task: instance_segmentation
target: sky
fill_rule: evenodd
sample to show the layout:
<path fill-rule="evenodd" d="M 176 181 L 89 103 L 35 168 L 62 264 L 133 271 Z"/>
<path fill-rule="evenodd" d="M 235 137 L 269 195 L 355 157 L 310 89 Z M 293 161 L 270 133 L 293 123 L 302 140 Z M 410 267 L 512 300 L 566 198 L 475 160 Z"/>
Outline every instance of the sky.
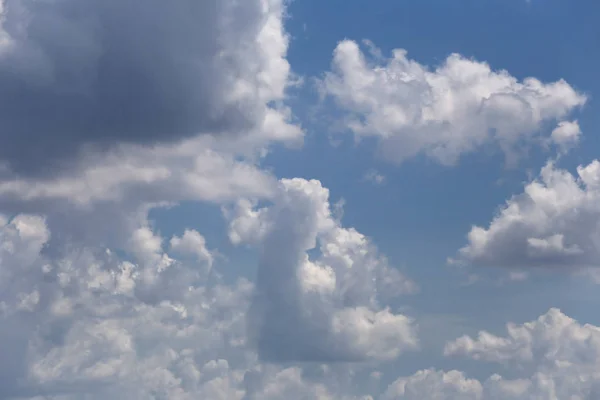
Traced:
<path fill-rule="evenodd" d="M 0 400 L 190 399 L 389 400 L 600 400 L 600 298 L 600 183 L 599 138 L 600 3 L 592 0 L 345 0 L 182 0 L 174 3 L 157 0 L 1 0 L 0 17 Z"/>

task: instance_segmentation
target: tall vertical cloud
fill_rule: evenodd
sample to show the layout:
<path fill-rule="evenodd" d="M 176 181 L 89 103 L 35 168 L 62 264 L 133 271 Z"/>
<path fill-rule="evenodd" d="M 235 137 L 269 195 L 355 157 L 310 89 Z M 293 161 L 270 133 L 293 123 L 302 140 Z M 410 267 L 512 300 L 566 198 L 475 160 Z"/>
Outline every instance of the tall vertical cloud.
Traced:
<path fill-rule="evenodd" d="M 394 313 L 385 306 L 387 300 L 396 295 L 413 292 L 417 287 L 389 265 L 365 236 L 353 229 L 345 229 L 331 215 L 328 198 L 330 192 L 321 186 L 320 182 L 301 179 L 281 180 L 279 191 L 271 207 L 254 210 L 250 202 L 240 202 L 237 208 L 228 212 L 231 219 L 230 236 L 234 243 L 250 243 L 260 246 L 261 255 L 255 296 L 250 315 L 251 332 L 257 345 L 260 356 L 266 360 L 289 361 L 354 361 L 368 359 L 393 359 L 406 350 L 414 349 L 418 342 L 414 324 L 408 317 Z M 321 254 L 315 258 L 308 255 L 317 251 Z"/>

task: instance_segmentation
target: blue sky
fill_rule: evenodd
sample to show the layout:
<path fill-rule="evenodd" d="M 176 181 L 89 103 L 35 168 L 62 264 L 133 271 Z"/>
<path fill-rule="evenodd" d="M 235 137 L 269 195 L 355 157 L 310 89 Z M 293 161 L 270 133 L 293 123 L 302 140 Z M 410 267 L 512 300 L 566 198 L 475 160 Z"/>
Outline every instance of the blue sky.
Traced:
<path fill-rule="evenodd" d="M 0 359 L 16 359 L 16 365 L 0 364 L 0 399 L 154 398 L 159 399 L 437 399 L 466 400 L 600 398 L 600 318 L 597 314 L 600 246 L 600 164 L 595 164 L 599 142 L 600 3 L 590 0 L 382 0 L 372 1 L 310 0 L 186 1 L 180 4 L 54 0 L 43 6 L 18 0 L 3 0 L 0 16 L 0 122 L 0 289 Z"/>

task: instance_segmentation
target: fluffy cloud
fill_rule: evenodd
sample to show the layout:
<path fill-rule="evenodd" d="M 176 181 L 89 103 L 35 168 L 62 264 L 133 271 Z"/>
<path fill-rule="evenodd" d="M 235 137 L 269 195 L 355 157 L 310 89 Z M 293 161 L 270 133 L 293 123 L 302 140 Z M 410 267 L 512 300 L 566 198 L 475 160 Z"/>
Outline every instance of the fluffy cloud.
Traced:
<path fill-rule="evenodd" d="M 573 319 L 567 316 L 557 309 L 551 309 L 544 315 L 540 316 L 537 320 L 518 325 L 512 323 L 507 325 L 507 337 L 500 337 L 484 331 L 480 332 L 476 339 L 465 336 L 447 344 L 444 351 L 446 355 L 461 355 L 470 357 L 474 359 L 502 363 L 508 363 L 512 362 L 523 363 L 547 364 L 548 368 L 563 364 L 583 366 L 589 364 L 595 365 L 600 358 L 600 328 L 590 325 L 581 325 Z"/>
<path fill-rule="evenodd" d="M 345 116 L 344 127 L 359 137 L 375 137 L 380 141 L 383 157 L 397 164 L 421 153 L 443 164 L 454 164 L 462 155 L 476 150 L 491 142 L 503 150 L 509 162 L 514 162 L 521 144 L 534 141 L 549 123 L 560 121 L 586 102 L 586 97 L 562 80 L 551 83 L 543 83 L 532 77 L 521 82 L 505 71 L 493 71 L 489 65 L 454 54 L 448 57 L 445 62 L 434 70 L 409 59 L 405 50 L 395 49 L 391 59 L 384 60 L 378 50 L 371 47 L 372 58 L 365 56 L 356 42 L 346 40 L 339 43 L 334 53 L 332 72 L 328 72 L 320 83 L 323 95 L 332 98 Z M 566 136 L 574 136 L 573 126 L 562 123 L 552 137 L 562 144 Z"/>
<path fill-rule="evenodd" d="M 0 118 L 2 122 L 0 159 L 8 163 L 8 167 L 22 174 L 41 174 L 60 166 L 68 165 L 79 151 L 92 145 L 97 148 L 111 147 L 115 142 L 144 143 L 169 142 L 201 133 L 238 133 L 242 135 L 273 120 L 273 109 L 266 104 L 283 100 L 285 89 L 289 85 L 290 69 L 286 57 L 288 41 L 282 22 L 284 7 L 282 0 L 221 1 L 213 0 L 199 2 L 191 0 L 175 3 L 154 0 L 142 2 L 134 0 L 62 0 L 38 1 L 3 0 L 0 9 Z"/>
<path fill-rule="evenodd" d="M 598 371 L 600 357 L 600 328 L 589 324 L 582 325 L 556 309 L 552 309 L 536 320 L 521 325 L 511 324 L 507 326 L 508 333 L 507 337 L 499 337 L 486 332 L 481 332 L 476 339 L 465 336 L 447 344 L 445 351 L 446 355 L 461 355 L 480 360 L 503 363 L 507 365 L 517 365 L 526 370 L 531 368 L 535 371 L 529 379 L 505 380 L 498 375 L 494 375 L 485 383 L 486 399 L 526 399 L 537 398 L 552 399 L 575 398 L 596 398 L 600 392 L 600 375 Z"/>
<path fill-rule="evenodd" d="M 561 121 L 558 125 L 551 133 L 551 141 L 555 143 L 559 147 L 562 152 L 565 152 L 576 145 L 577 145 L 580 139 L 582 133 L 578 121 Z"/>
<path fill-rule="evenodd" d="M 242 201 L 233 209 L 227 211 L 230 222 L 230 236 L 235 243 L 249 243 L 259 246 L 261 253 L 257 282 L 257 293 L 251 308 L 251 328 L 261 357 L 268 360 L 289 361 L 328 361 L 396 358 L 401 352 L 417 347 L 417 340 L 411 319 L 383 307 L 382 299 L 414 291 L 416 287 L 395 269 L 389 267 L 366 237 L 355 230 L 343 228 L 332 216 L 328 199 L 330 193 L 317 181 L 294 179 L 281 181 L 278 194 L 273 198 L 273 206 L 254 210 L 250 201 Z"/>
<path fill-rule="evenodd" d="M 467 379 L 464 374 L 458 371 L 443 372 L 432 370 L 422 370 L 412 376 L 405 378 L 401 378 L 392 383 L 382 397 L 382 400 L 394 400 L 398 399 L 415 400 L 427 399 L 446 400 L 476 400 L 481 399 L 482 390 L 482 386 L 479 381 L 472 379 Z"/>
<path fill-rule="evenodd" d="M 502 337 L 486 332 L 480 332 L 477 338 L 465 336 L 447 344 L 445 350 L 446 356 L 465 356 L 475 360 L 500 363 L 514 372 L 525 372 L 525 378 L 507 379 L 496 373 L 483 382 L 466 377 L 464 373 L 457 371 L 446 372 L 433 370 L 423 370 L 410 377 L 400 378 L 390 385 L 382 399 L 401 399 L 495 400 L 566 399 L 596 399 L 600 393 L 600 376 L 598 372 L 600 356 L 600 328 L 589 324 L 583 325 L 554 308 L 536 320 L 519 325 L 510 322 L 507 327 L 507 336 Z"/>
<path fill-rule="evenodd" d="M 68 249 L 59 257 L 45 254 L 44 249 L 53 233 L 41 216 L 21 214 L 11 219 L 3 217 L 0 229 L 0 349 L 4 362 L 0 363 L 0 398 L 51 399 L 71 400 L 86 399 L 141 399 L 145 398 L 239 400 L 262 399 L 359 399 L 340 386 L 334 368 L 322 367 L 319 374 L 308 374 L 308 367 L 259 364 L 256 353 L 248 343 L 246 317 L 254 292 L 253 283 L 243 280 L 230 284 L 219 282 L 208 285 L 206 279 L 208 257 L 192 262 L 175 258 L 164 251 L 165 247 L 185 249 L 184 243 L 197 245 L 194 250 L 203 249 L 199 233 L 190 231 L 180 237 L 173 237 L 167 247 L 162 237 L 143 225 L 132 236 L 131 257 L 128 261 L 101 247 Z M 341 366 L 340 376 L 352 376 L 351 370 Z"/>
<path fill-rule="evenodd" d="M 542 169 L 539 177 L 525 186 L 524 193 L 511 198 L 492 221 L 487 229 L 482 227 L 473 227 L 468 235 L 468 244 L 460 250 L 456 261 L 478 265 L 486 265 L 523 268 L 528 267 L 560 267 L 572 270 L 583 267 L 596 267 L 600 258 L 600 163 L 596 160 L 586 166 L 579 166 L 575 176 L 569 172 L 558 168 L 551 161 Z"/>

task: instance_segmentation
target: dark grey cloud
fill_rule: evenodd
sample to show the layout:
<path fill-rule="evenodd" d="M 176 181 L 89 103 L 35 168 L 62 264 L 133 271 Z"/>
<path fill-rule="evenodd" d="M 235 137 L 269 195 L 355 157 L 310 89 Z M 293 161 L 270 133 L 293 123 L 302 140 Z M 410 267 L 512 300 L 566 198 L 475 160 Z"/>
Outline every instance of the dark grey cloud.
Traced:
<path fill-rule="evenodd" d="M 105 148 L 116 142 L 151 143 L 175 140 L 201 132 L 233 132 L 251 127 L 263 118 L 264 104 L 257 94 L 256 76 L 261 68 L 261 45 L 256 39 L 268 16 L 260 0 L 235 1 L 225 0 L 180 0 L 176 1 L 150 0 L 4 0 L 0 36 L 0 158 L 8 162 L 13 170 L 22 173 L 39 173 L 68 160 L 84 146 L 90 144 Z M 232 98 L 237 82 L 251 80 L 248 93 Z"/>

